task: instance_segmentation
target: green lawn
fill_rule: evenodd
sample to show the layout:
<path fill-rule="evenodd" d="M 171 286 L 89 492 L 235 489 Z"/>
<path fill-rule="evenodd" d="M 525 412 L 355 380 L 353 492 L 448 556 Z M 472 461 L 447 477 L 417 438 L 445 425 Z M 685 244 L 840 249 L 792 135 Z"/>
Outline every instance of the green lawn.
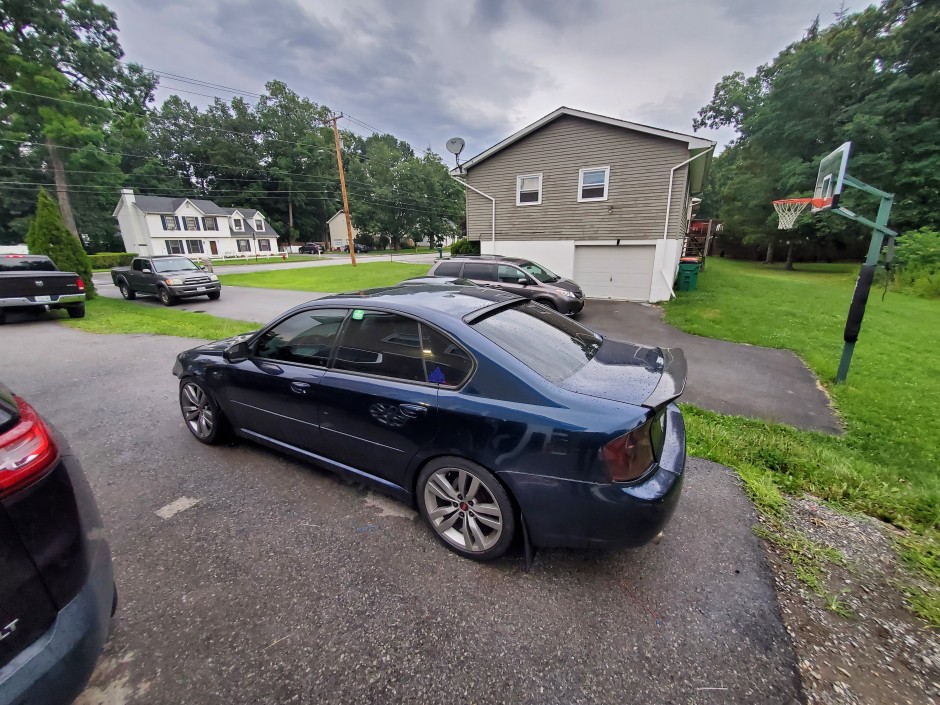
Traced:
<path fill-rule="evenodd" d="M 257 260 L 252 257 L 245 259 L 212 260 L 212 264 L 214 268 L 222 266 L 238 266 L 259 264 L 280 263 L 285 261 L 281 256 L 269 256 L 265 257 L 258 257 Z M 286 261 L 293 262 L 315 260 L 319 258 L 315 255 L 311 255 L 291 254 Z M 196 259 L 194 255 L 193 259 Z"/>
<path fill-rule="evenodd" d="M 397 250 L 373 250 L 367 253 L 361 254 L 357 254 L 357 258 L 362 257 L 378 256 L 399 255 L 432 254 L 437 254 L 438 250 L 435 248 L 421 247 L 419 248 L 404 248 Z"/>
<path fill-rule="evenodd" d="M 319 292 L 345 292 L 393 285 L 405 279 L 426 274 L 431 265 L 390 262 L 364 262 L 354 267 L 350 265 L 336 265 L 282 270 L 267 272 L 223 275 L 219 278 L 226 285 Z"/>
<path fill-rule="evenodd" d="M 86 317 L 81 319 L 65 319 L 60 321 L 65 325 L 89 332 L 110 334 L 121 333 L 143 333 L 207 339 L 221 339 L 259 328 L 257 323 L 225 319 L 202 313 L 196 313 L 170 308 L 159 308 L 141 303 L 107 298 L 100 296 L 86 303 Z"/>
<path fill-rule="evenodd" d="M 699 278 L 699 291 L 682 293 L 666 307 L 666 320 L 681 329 L 704 336 L 795 351 L 820 378 L 846 423 L 846 436 L 839 438 L 798 431 L 787 427 L 689 409 L 690 451 L 759 475 L 790 492 L 808 491 L 846 508 L 861 511 L 911 529 L 921 536 L 919 547 L 907 557 L 935 580 L 940 580 L 936 533 L 940 526 L 940 345 L 940 302 L 889 292 L 882 302 L 880 289 L 872 293 L 846 385 L 833 385 L 842 345 L 842 331 L 859 265 L 797 265 L 797 272 L 785 272 L 781 267 L 711 258 Z"/>

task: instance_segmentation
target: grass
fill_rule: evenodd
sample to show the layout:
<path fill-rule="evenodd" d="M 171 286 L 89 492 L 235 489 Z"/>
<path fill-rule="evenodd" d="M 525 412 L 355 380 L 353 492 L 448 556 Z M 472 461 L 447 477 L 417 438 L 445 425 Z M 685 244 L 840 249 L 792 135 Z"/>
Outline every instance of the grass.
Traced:
<path fill-rule="evenodd" d="M 60 322 L 70 327 L 93 333 L 115 334 L 120 333 L 139 333 L 209 339 L 221 339 L 259 328 L 259 324 L 255 323 L 221 318 L 201 313 L 196 313 L 170 308 L 158 308 L 124 300 L 97 297 L 86 303 L 86 317 L 81 319 L 65 319 Z"/>
<path fill-rule="evenodd" d="M 937 548 L 940 525 L 940 473 L 936 472 L 940 439 L 940 353 L 935 341 L 940 325 L 940 302 L 891 292 L 883 299 L 873 291 L 846 385 L 832 385 L 842 347 L 842 331 L 858 265 L 798 265 L 797 272 L 784 272 L 783 268 L 711 258 L 699 279 L 699 291 L 682 294 L 667 306 L 665 319 L 683 330 L 708 337 L 794 350 L 818 376 L 833 398 L 847 426 L 843 438 L 800 431 L 787 426 L 687 409 L 691 453 L 725 463 L 789 493 L 809 492 L 846 509 L 861 511 L 912 531 L 913 539 L 902 549 L 902 558 L 933 584 L 940 587 L 940 552 Z M 935 590 L 911 601 L 918 612 L 940 626 L 938 594 Z"/>
<path fill-rule="evenodd" d="M 213 268 L 224 266 L 239 266 L 259 264 L 266 264 L 283 263 L 285 260 L 280 256 L 269 256 L 265 257 L 258 257 L 256 261 L 252 256 L 246 259 L 212 260 Z M 291 254 L 286 261 L 289 262 L 308 261 L 318 259 L 317 255 L 311 255 Z"/>
<path fill-rule="evenodd" d="M 407 278 L 426 275 L 431 265 L 390 262 L 370 262 L 357 265 L 336 265 L 241 274 L 225 274 L 219 278 L 226 285 L 282 289 L 330 293 L 352 291 L 393 285 Z"/>
<path fill-rule="evenodd" d="M 373 250 L 367 253 L 361 254 L 357 254 L 357 257 L 366 257 L 378 255 L 380 256 L 397 255 L 433 254 L 438 254 L 437 248 L 421 247 L 419 248 L 403 248 L 396 250 L 392 250 L 388 249 L 384 250 Z"/>

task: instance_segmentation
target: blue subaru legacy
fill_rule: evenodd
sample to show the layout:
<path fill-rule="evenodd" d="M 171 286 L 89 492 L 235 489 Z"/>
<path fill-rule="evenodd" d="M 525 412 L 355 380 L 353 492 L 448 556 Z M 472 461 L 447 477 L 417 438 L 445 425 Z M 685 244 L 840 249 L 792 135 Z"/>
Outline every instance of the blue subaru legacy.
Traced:
<path fill-rule="evenodd" d="M 534 547 L 637 546 L 654 539 L 670 518 L 680 496 L 686 451 L 683 417 L 674 402 L 684 389 L 687 366 L 681 350 L 647 347 L 605 338 L 552 310 L 512 294 L 480 288 L 414 285 L 331 296 L 292 309 L 259 331 L 194 348 L 179 355 L 172 372 L 179 378 L 179 399 L 186 426 L 201 443 L 219 443 L 233 433 L 358 480 L 416 506 L 440 542 L 460 555 L 482 561 L 501 557 L 524 527 Z"/>

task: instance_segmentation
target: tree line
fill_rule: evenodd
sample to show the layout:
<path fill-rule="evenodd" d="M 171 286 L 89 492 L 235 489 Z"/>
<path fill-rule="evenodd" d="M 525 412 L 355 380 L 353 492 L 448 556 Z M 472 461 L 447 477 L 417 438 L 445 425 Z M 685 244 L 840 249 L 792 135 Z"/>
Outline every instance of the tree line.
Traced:
<path fill-rule="evenodd" d="M 846 140 L 854 144 L 848 171 L 859 180 L 896 194 L 891 226 L 900 232 L 925 228 L 940 231 L 940 28 L 940 4 L 933 0 L 887 0 L 856 13 L 840 12 L 829 26 L 822 27 L 817 17 L 802 39 L 785 48 L 771 63 L 759 67 L 751 76 L 737 71 L 717 83 L 712 100 L 700 110 L 694 122 L 694 129 L 732 127 L 737 132 L 734 141 L 715 159 L 699 216 L 724 220 L 724 240 L 766 248 L 767 261 L 772 261 L 775 246 L 787 246 L 789 262 L 798 248 L 804 256 L 829 255 L 856 251 L 871 232 L 837 216 L 801 216 L 794 231 L 778 231 L 772 200 L 812 196 L 820 160 Z M 872 218 L 876 206 L 870 197 L 846 187 L 842 205 Z"/>
<path fill-rule="evenodd" d="M 65 225 L 91 252 L 123 249 L 113 214 L 122 186 L 143 194 L 208 198 L 221 205 L 260 209 L 286 242 L 325 240 L 326 221 L 342 207 L 331 109 L 297 94 L 281 81 L 267 82 L 264 94 L 227 100 L 216 98 L 203 109 L 176 94 L 155 106 L 159 75 L 123 60 L 115 14 L 103 4 L 82 0 L 0 0 L 0 244 L 22 243 L 35 212 L 38 192 L 43 186 L 57 198 Z M 396 247 L 402 237 L 436 240 L 459 233 L 464 221 L 464 195 L 430 147 L 421 155 L 390 134 L 363 134 L 343 128 L 341 145 L 353 224 L 370 244 Z"/>

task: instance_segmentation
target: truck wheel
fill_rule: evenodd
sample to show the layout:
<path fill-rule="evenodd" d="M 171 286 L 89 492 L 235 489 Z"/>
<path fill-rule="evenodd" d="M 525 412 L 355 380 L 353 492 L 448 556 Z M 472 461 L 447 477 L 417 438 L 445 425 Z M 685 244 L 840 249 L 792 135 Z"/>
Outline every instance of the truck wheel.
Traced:
<path fill-rule="evenodd" d="M 161 287 L 159 290 L 159 297 L 161 302 L 166 306 L 171 306 L 176 304 L 179 300 L 165 287 Z"/>
<path fill-rule="evenodd" d="M 126 281 L 122 279 L 119 284 L 119 288 L 122 295 L 125 300 L 134 300 L 136 297 L 136 292 L 132 289 L 130 287 Z"/>
<path fill-rule="evenodd" d="M 209 300 L 217 300 L 221 297 L 221 293 L 220 291 L 217 291 L 213 292 L 208 292 L 207 296 Z"/>
<path fill-rule="evenodd" d="M 70 318 L 74 319 L 81 318 L 85 318 L 85 303 L 70 305 L 66 307 L 67 312 Z"/>

